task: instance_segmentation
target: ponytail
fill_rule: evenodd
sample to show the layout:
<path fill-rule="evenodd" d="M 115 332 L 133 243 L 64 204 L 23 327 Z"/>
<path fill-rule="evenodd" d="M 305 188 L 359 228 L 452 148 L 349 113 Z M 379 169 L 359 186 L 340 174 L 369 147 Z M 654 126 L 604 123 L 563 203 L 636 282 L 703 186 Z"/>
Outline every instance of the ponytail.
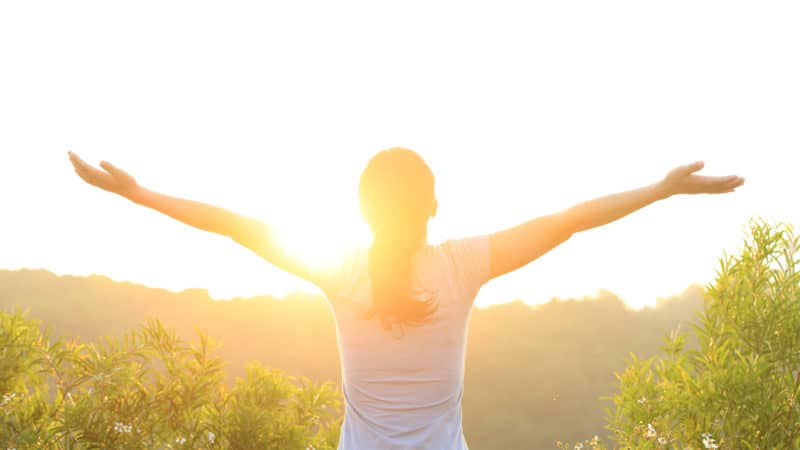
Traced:
<path fill-rule="evenodd" d="M 397 323 L 402 327 L 405 323 L 417 325 L 426 322 L 435 309 L 434 298 L 422 301 L 415 299 L 412 290 L 414 256 L 425 243 L 427 220 L 435 212 L 434 183 L 433 174 L 423 160 L 413 151 L 401 148 L 393 148 L 378 153 L 369 162 L 361 176 L 359 190 L 362 213 L 373 230 L 373 244 L 369 251 L 368 269 L 372 290 L 372 306 L 363 318 L 367 319 L 378 316 L 384 329 L 389 330 Z"/>
<path fill-rule="evenodd" d="M 415 299 L 412 292 L 413 264 L 413 258 L 419 248 L 419 239 L 414 239 L 413 235 L 408 234 L 397 240 L 398 235 L 390 236 L 375 234 L 372 246 L 369 251 L 368 267 L 372 291 L 373 305 L 364 318 L 368 319 L 377 314 L 385 331 L 391 330 L 395 323 L 402 327 L 405 323 L 416 325 L 423 324 L 436 309 L 432 299 L 421 301 Z"/>

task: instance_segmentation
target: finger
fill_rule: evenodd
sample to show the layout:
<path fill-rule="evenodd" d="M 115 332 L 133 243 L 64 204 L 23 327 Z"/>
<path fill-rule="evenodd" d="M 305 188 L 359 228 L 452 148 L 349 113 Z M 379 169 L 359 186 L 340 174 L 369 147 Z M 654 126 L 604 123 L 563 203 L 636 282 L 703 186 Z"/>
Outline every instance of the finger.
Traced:
<path fill-rule="evenodd" d="M 97 180 L 88 173 L 86 171 L 82 170 L 76 168 L 75 171 L 78 176 L 86 183 L 94 186 L 99 187 L 99 184 Z"/>
<path fill-rule="evenodd" d="M 118 172 L 118 169 L 110 163 L 106 161 L 100 161 L 100 166 L 105 170 L 113 175 Z"/>
<path fill-rule="evenodd" d="M 75 166 L 75 172 L 85 181 L 91 184 L 94 184 L 95 180 L 96 177 L 94 177 L 91 171 L 86 169 L 85 167 L 79 166 Z"/>
<path fill-rule="evenodd" d="M 121 169 L 118 168 L 112 164 L 106 161 L 101 161 L 100 164 L 101 167 L 111 174 L 116 177 L 127 178 L 131 176 Z"/>
<path fill-rule="evenodd" d="M 75 173 L 82 179 L 87 182 L 89 182 L 89 178 L 87 176 L 85 172 L 77 168 L 74 169 Z"/>
<path fill-rule="evenodd" d="M 713 185 L 714 191 L 720 193 L 727 192 L 731 192 L 744 183 L 744 179 L 740 177 L 733 175 L 735 176 L 722 177 L 715 183 Z"/>
<path fill-rule="evenodd" d="M 79 167 L 85 167 L 83 168 L 89 167 L 89 164 L 87 163 L 83 160 L 76 154 L 71 152 L 69 152 L 70 156 L 70 160 L 73 165 L 74 166 Z"/>
<path fill-rule="evenodd" d="M 73 165 L 76 172 L 83 180 L 90 184 L 98 187 L 102 187 L 103 181 L 104 173 L 96 168 L 86 163 L 79 158 L 75 161 L 73 161 Z"/>
<path fill-rule="evenodd" d="M 732 176 L 725 177 L 723 182 L 726 187 L 730 187 L 731 188 L 741 186 L 744 182 L 744 178 L 734 175 L 730 175 Z"/>
<path fill-rule="evenodd" d="M 88 167 L 87 165 L 80 163 L 82 162 L 73 161 L 73 166 L 75 170 L 75 172 L 82 176 L 83 177 L 88 176 L 89 172 Z"/>
<path fill-rule="evenodd" d="M 72 163 L 75 168 L 84 172 L 88 173 L 92 171 L 93 167 L 78 157 L 76 156 L 75 158 L 71 160 Z"/>
<path fill-rule="evenodd" d="M 82 161 L 80 157 L 75 153 L 71 151 L 68 151 L 68 154 L 71 161 Z"/>
<path fill-rule="evenodd" d="M 704 162 L 700 160 L 699 160 L 689 164 L 683 166 L 683 170 L 686 175 L 690 174 L 695 172 L 698 171 L 704 167 Z"/>

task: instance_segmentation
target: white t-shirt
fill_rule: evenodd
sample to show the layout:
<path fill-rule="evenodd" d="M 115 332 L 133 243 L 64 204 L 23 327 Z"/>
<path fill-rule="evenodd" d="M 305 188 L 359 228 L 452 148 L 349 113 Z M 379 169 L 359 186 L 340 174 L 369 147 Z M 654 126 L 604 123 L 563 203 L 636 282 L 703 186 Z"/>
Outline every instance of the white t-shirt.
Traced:
<path fill-rule="evenodd" d="M 342 363 L 342 387 L 345 400 L 345 415 L 338 448 L 342 450 L 400 449 L 467 450 L 462 428 L 462 401 L 467 329 L 472 304 L 480 288 L 489 278 L 489 248 L 487 236 L 477 236 L 423 247 L 413 256 L 412 289 L 421 300 L 432 294 L 439 306 L 422 326 L 405 325 L 402 331 L 396 325 L 391 332 L 383 329 L 377 316 L 366 320 L 359 318 L 371 305 L 371 288 L 368 267 L 368 249 L 361 249 L 350 254 L 334 269 L 319 274 L 317 282 L 326 293 L 336 321 L 337 341 Z"/>

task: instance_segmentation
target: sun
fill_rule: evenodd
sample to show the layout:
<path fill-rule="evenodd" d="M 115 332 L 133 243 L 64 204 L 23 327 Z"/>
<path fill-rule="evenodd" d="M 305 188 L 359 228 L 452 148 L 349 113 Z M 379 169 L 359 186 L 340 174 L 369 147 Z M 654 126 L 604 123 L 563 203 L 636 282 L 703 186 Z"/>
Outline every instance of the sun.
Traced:
<path fill-rule="evenodd" d="M 287 253 L 310 267 L 327 267 L 335 263 L 348 251 L 358 247 L 369 245 L 370 238 L 368 229 L 364 223 L 358 220 L 347 220 L 340 218 L 323 223 L 301 215 L 295 218 L 292 223 L 282 224 L 275 228 L 279 245 Z"/>

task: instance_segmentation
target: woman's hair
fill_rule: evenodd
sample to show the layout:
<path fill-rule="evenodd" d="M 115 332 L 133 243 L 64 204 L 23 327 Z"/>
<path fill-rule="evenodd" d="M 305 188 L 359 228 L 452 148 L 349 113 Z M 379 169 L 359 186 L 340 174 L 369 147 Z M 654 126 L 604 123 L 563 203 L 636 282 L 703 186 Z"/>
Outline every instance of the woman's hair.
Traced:
<path fill-rule="evenodd" d="M 434 176 L 424 160 L 416 153 L 408 149 L 396 147 L 378 153 L 369 161 L 360 178 L 359 193 L 362 214 L 373 230 L 373 242 L 369 254 L 368 266 L 372 290 L 372 306 L 364 318 L 368 319 L 377 315 L 385 329 L 390 330 L 393 324 L 420 324 L 426 321 L 436 308 L 432 299 L 422 301 L 414 299 L 411 292 L 412 274 L 412 257 L 425 242 L 428 218 L 435 214 Z"/>

